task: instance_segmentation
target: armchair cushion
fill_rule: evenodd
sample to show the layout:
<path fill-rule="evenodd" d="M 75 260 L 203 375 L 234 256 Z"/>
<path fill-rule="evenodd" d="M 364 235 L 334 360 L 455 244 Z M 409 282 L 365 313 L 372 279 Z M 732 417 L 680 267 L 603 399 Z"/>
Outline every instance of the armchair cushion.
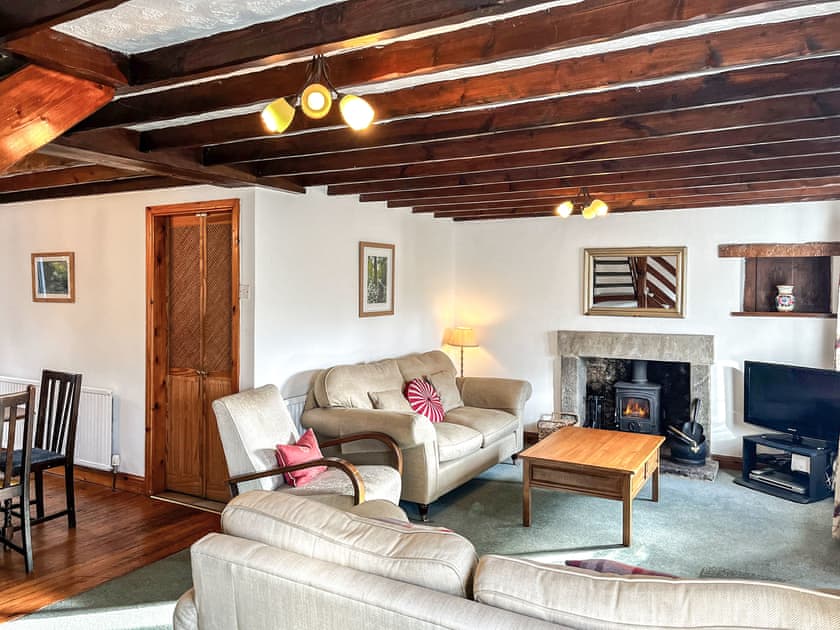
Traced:
<path fill-rule="evenodd" d="M 463 406 L 463 402 L 455 380 L 455 373 L 448 371 L 439 371 L 427 376 L 428 380 L 439 394 L 444 410 L 447 414 L 450 410 Z"/>
<path fill-rule="evenodd" d="M 419 526 L 407 527 L 403 524 L 365 518 L 283 493 L 256 491 L 241 495 L 230 502 L 222 514 L 222 527 L 225 533 L 245 538 L 316 559 L 422 586 L 441 592 L 463 597 L 468 596 L 477 559 L 474 547 L 469 541 L 450 530 Z"/>
<path fill-rule="evenodd" d="M 356 467 L 362 479 L 365 489 L 365 501 L 383 499 L 394 503 L 398 502 L 401 491 L 401 478 L 397 470 L 389 466 L 371 465 L 361 465 Z M 333 494 L 346 495 L 352 498 L 353 488 L 349 477 L 341 470 L 334 468 L 329 468 L 324 472 L 320 473 L 303 485 L 285 488 L 284 492 L 300 496 L 314 496 Z"/>
<path fill-rule="evenodd" d="M 314 432 L 308 428 L 295 444 L 276 444 L 276 453 L 278 465 L 282 467 L 300 464 L 323 458 Z M 292 487 L 303 486 L 327 470 L 325 466 L 313 466 L 313 467 L 284 473 L 285 481 Z"/>
<path fill-rule="evenodd" d="M 472 429 L 480 434 L 483 439 L 481 446 L 487 446 L 517 430 L 519 423 L 516 416 L 510 413 L 496 409 L 489 409 L 463 406 L 452 410 L 446 414 L 446 421 Z"/>
<path fill-rule="evenodd" d="M 377 392 L 369 392 L 369 396 L 373 405 L 374 409 L 413 413 L 413 410 L 401 389 L 395 389 Z"/>
<path fill-rule="evenodd" d="M 447 422 L 441 422 L 433 425 L 437 435 L 439 450 L 439 461 L 444 462 L 462 458 L 480 449 L 482 444 L 483 437 L 479 432 L 464 426 Z"/>

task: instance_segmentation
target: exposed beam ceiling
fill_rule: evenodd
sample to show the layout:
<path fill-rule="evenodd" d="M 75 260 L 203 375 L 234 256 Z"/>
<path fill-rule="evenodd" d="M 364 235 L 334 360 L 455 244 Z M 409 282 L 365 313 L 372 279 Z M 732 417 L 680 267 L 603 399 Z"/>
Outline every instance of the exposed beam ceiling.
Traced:
<path fill-rule="evenodd" d="M 8 1 L 0 4 L 0 41 L 17 38 L 49 27 L 99 11 L 112 8 L 121 4 L 127 0 L 32 0 L 28 1 Z"/>
<path fill-rule="evenodd" d="M 127 57 L 48 29 L 29 28 L 0 46 L 19 57 L 116 87 L 117 98 L 41 151 L 75 163 L 0 179 L 0 203 L 43 195 L 80 194 L 154 184 L 162 179 L 229 186 L 260 185 L 291 191 L 326 185 L 330 194 L 361 194 L 361 200 L 459 221 L 544 216 L 585 186 L 620 212 L 840 198 L 840 0 L 686 0 L 585 0 L 574 3 L 539 0 L 351 0 Z M 297 93 L 314 52 L 327 52 L 330 77 L 339 89 L 364 96 L 376 110 L 377 124 L 361 134 L 346 128 L 335 110 L 320 122 L 299 115 L 285 135 L 267 135 L 258 113 L 267 101 Z"/>

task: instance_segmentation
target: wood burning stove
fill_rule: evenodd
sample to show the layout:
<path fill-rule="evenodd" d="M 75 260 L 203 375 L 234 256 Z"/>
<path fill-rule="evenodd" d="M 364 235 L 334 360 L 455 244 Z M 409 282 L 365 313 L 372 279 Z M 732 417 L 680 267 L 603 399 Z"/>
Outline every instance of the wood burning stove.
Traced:
<path fill-rule="evenodd" d="M 615 404 L 616 422 L 620 430 L 634 432 L 650 434 L 660 434 L 660 405 L 661 385 L 647 382 L 647 361 L 635 360 L 633 364 L 632 382 L 619 381 L 615 385 L 616 406 Z"/>

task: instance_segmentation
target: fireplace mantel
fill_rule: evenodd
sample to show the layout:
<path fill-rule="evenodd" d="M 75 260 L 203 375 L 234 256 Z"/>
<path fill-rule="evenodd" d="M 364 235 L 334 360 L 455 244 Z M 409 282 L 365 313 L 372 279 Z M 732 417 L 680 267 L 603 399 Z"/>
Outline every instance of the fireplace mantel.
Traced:
<path fill-rule="evenodd" d="M 711 391 L 710 384 L 711 366 L 714 361 L 714 336 L 708 335 L 642 333 L 620 333 L 596 331 L 557 331 L 557 359 L 555 363 L 555 411 L 572 412 L 584 419 L 586 408 L 586 373 L 584 357 L 639 360 L 684 362 L 690 364 L 690 383 L 691 397 L 700 399 L 701 403 L 698 420 L 703 427 L 710 444 L 711 435 L 710 426 Z"/>

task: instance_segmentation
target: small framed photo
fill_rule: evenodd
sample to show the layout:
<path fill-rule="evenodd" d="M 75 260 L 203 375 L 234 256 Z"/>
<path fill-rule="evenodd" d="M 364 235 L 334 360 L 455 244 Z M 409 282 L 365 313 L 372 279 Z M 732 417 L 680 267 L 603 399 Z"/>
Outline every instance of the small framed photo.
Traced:
<path fill-rule="evenodd" d="M 391 244 L 364 242 L 359 242 L 359 317 L 368 317 L 394 314 L 394 264 L 395 246 Z"/>
<path fill-rule="evenodd" d="M 35 253 L 31 254 L 32 276 L 32 299 L 36 302 L 75 302 L 74 265 L 74 252 L 58 252 L 56 253 Z"/>

